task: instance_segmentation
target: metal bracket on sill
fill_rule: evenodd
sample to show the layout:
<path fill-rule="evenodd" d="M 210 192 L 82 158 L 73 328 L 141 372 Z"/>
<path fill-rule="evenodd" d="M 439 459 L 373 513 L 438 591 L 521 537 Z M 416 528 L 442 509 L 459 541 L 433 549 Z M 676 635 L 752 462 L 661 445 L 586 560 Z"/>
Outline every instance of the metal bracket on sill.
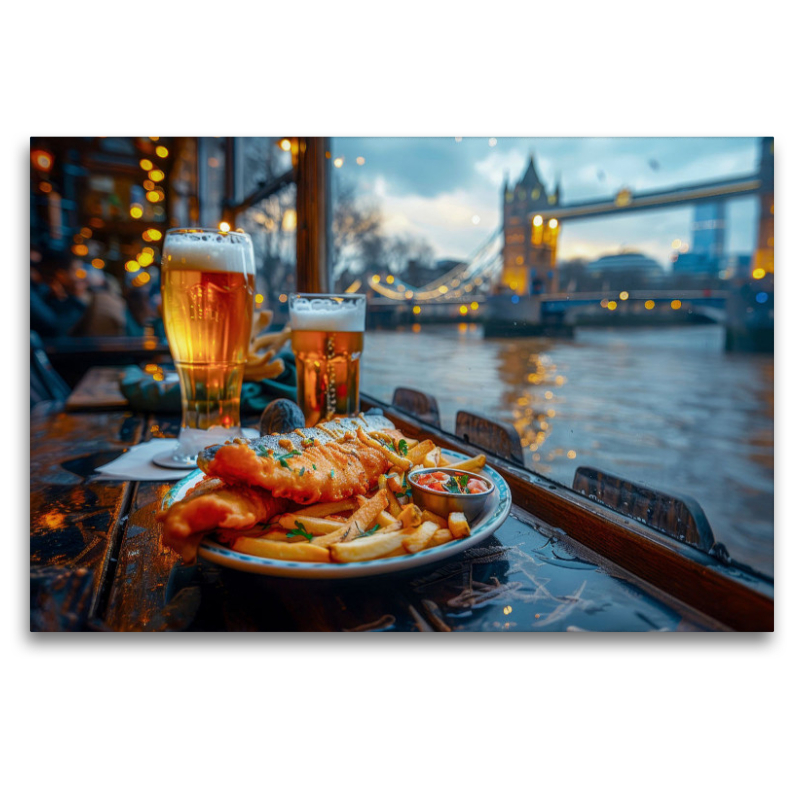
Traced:
<path fill-rule="evenodd" d="M 437 427 L 441 427 L 438 405 L 434 396 L 405 387 L 399 387 L 395 389 L 392 401 L 392 405 L 404 411 L 422 421 Z"/>
<path fill-rule="evenodd" d="M 716 542 L 709 522 L 699 502 L 690 496 L 670 495 L 590 467 L 582 466 L 576 469 L 573 481 L 574 490 L 625 515 L 713 556 L 724 563 L 730 563 L 730 558 L 723 544 Z"/>
<path fill-rule="evenodd" d="M 455 435 L 465 441 L 493 454 L 524 466 L 524 461 L 521 441 L 518 433 L 510 424 L 494 421 L 469 411 L 461 410 L 456 414 Z"/>

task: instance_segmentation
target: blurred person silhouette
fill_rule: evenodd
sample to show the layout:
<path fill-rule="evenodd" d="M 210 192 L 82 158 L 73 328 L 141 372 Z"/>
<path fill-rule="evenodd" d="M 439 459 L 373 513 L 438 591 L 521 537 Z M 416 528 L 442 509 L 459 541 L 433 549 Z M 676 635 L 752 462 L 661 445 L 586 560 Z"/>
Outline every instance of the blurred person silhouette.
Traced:
<path fill-rule="evenodd" d="M 85 293 L 88 298 L 88 306 L 85 314 L 73 331 L 73 335 L 86 336 L 121 336 L 126 334 L 126 305 L 119 282 L 114 276 L 103 271 L 92 269 L 88 270 L 78 267 L 74 270 L 76 275 L 74 280 L 77 291 Z"/>
<path fill-rule="evenodd" d="M 75 280 L 77 272 L 76 260 L 70 254 L 44 249 L 32 249 L 30 267 L 30 329 L 43 337 L 55 337 L 73 334 L 85 317 L 89 303 L 89 297 L 83 288 Z"/>

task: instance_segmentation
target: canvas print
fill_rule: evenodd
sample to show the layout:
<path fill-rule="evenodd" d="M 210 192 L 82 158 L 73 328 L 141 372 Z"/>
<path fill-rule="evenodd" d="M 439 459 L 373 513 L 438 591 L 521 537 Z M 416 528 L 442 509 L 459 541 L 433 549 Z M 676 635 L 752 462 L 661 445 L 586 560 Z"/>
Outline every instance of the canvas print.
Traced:
<path fill-rule="evenodd" d="M 774 627 L 774 138 L 300 137 L 34 137 L 30 141 L 30 283 L 31 631 L 474 632 L 499 633 L 579 632 L 771 631 Z"/>

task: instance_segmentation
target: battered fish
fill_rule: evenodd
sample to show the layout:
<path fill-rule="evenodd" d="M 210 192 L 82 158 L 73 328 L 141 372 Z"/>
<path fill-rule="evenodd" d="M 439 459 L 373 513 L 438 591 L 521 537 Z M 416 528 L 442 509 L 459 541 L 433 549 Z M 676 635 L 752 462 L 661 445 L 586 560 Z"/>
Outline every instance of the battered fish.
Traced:
<path fill-rule="evenodd" d="M 291 504 L 287 500 L 273 497 L 270 493 L 260 489 L 243 486 L 228 486 L 216 479 L 206 478 L 196 486 L 181 500 L 176 502 L 157 516 L 162 523 L 162 542 L 179 554 L 186 564 L 195 560 L 200 541 L 211 531 L 245 531 L 266 522 L 274 516 L 287 510 Z"/>
<path fill-rule="evenodd" d="M 198 458 L 198 465 L 208 476 L 220 478 L 227 484 L 242 484 L 269 490 L 274 497 L 288 499 L 301 504 L 341 500 L 368 491 L 390 464 L 382 448 L 365 446 L 353 432 L 358 428 L 384 431 L 392 438 L 400 435 L 389 420 L 379 416 L 367 416 L 334 421 L 284 434 L 275 434 L 251 440 L 241 439 L 205 450 Z"/>

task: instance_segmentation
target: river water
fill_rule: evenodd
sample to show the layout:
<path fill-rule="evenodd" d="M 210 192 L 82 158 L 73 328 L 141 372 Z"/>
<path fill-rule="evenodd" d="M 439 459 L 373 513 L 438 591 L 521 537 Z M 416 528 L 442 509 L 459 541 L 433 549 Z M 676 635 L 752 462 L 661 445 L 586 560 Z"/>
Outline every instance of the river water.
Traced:
<path fill-rule="evenodd" d="M 362 363 L 362 391 L 384 401 L 391 401 L 395 386 L 407 386 L 436 396 L 445 430 L 453 431 L 456 411 L 462 408 L 513 424 L 521 436 L 528 468 L 570 487 L 577 466 L 592 466 L 666 492 L 691 495 L 702 505 L 718 541 L 723 542 L 735 559 L 773 576 L 774 498 L 774 429 L 773 356 L 724 353 L 724 330 L 717 325 L 663 329 L 578 329 L 574 339 L 517 338 L 484 340 L 480 325 L 463 324 L 367 333 Z"/>

